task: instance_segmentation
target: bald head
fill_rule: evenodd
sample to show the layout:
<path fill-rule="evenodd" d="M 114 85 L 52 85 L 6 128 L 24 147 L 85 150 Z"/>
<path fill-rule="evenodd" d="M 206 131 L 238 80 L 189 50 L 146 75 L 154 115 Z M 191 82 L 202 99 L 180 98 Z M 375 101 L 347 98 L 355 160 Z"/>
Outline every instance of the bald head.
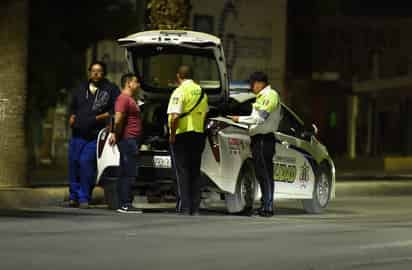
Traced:
<path fill-rule="evenodd" d="M 181 80 L 192 79 L 192 71 L 191 67 L 186 65 L 183 65 L 179 67 L 177 73 L 178 76 Z"/>

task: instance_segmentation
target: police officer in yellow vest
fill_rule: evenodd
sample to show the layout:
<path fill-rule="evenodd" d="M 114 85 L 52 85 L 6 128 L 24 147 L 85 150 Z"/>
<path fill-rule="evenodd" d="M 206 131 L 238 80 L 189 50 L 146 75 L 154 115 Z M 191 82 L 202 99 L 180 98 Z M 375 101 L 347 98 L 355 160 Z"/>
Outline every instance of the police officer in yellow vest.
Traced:
<path fill-rule="evenodd" d="M 169 141 L 171 148 L 171 152 L 176 172 L 178 189 L 177 211 L 181 214 L 186 215 L 198 215 L 200 202 L 200 173 L 201 157 L 205 144 L 204 127 L 204 123 L 208 109 L 208 99 L 201 87 L 192 80 L 192 69 L 188 66 L 182 66 L 178 68 L 177 76 L 177 80 L 179 87 L 175 89 L 170 98 L 167 112 L 169 117 Z"/>
<path fill-rule="evenodd" d="M 268 78 L 266 74 L 262 72 L 255 72 L 250 77 L 251 89 L 257 96 L 256 101 L 253 105 L 252 113 L 248 116 L 231 116 L 233 121 L 242 123 L 249 124 L 249 132 L 251 136 L 251 143 L 252 153 L 256 175 L 259 181 L 262 194 L 262 205 L 258 212 L 259 215 L 266 217 L 273 216 L 274 174 L 273 159 L 275 152 L 275 132 L 277 131 L 281 117 L 280 116 L 280 108 L 279 95 L 268 83 Z"/>

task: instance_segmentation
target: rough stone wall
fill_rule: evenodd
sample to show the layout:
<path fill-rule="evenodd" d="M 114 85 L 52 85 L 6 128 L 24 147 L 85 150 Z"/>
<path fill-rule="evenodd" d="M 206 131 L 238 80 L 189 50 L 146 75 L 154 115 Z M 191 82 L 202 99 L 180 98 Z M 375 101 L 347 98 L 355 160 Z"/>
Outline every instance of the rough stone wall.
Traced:
<path fill-rule="evenodd" d="M 28 0 L 0 1 L 0 186 L 22 186 L 26 184 L 26 164 L 27 166 L 25 141 L 24 118 L 26 105 L 27 73 L 27 53 L 28 27 L 27 23 L 28 15 Z"/>

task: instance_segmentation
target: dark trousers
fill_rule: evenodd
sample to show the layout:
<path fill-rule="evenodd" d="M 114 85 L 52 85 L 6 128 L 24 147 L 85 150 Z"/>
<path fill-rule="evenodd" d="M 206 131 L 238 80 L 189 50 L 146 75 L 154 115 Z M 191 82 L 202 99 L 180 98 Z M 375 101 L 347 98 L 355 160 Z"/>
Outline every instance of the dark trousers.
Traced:
<path fill-rule="evenodd" d="M 131 182 L 134 181 L 137 174 L 137 158 L 139 142 L 139 138 L 128 138 L 120 140 L 118 144 L 120 153 L 120 175 L 117 187 L 118 191 L 120 206 L 127 206 L 131 205 L 132 201 L 131 194 Z"/>
<path fill-rule="evenodd" d="M 252 154 L 254 162 L 255 170 L 256 175 L 259 182 L 262 194 L 262 204 L 263 210 L 269 211 L 273 210 L 274 179 L 274 173 L 273 158 L 275 154 L 275 138 L 273 134 L 259 134 L 251 137 L 251 142 Z"/>
<path fill-rule="evenodd" d="M 194 213 L 199 210 L 200 200 L 200 190 L 201 186 L 200 181 L 200 172 L 201 158 L 205 143 L 205 137 L 203 133 L 190 132 L 176 135 L 176 141 L 174 145 L 171 145 L 171 151 L 177 178 L 178 193 L 177 208 L 177 212 L 188 213 Z"/>
<path fill-rule="evenodd" d="M 93 189 L 95 185 L 96 177 L 96 140 L 89 141 L 81 138 L 74 137 L 70 139 L 69 148 L 69 155 L 68 159 L 69 163 L 69 180 L 70 184 L 69 193 L 70 191 L 69 199 L 83 203 L 87 203 L 90 201 Z"/>

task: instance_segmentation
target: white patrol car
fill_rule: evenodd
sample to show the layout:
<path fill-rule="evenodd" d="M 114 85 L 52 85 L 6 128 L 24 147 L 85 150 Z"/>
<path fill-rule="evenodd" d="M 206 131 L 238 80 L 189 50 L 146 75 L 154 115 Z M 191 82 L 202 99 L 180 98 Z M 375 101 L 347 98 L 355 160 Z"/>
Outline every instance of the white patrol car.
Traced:
<path fill-rule="evenodd" d="M 217 37 L 198 32 L 173 30 L 175 31 L 155 31 L 141 32 L 118 40 L 120 46 L 124 47 L 129 68 L 141 78 L 141 93 L 144 135 L 138 158 L 138 175 L 135 187 L 142 193 L 159 193 L 173 191 L 175 184 L 175 176 L 169 152 L 167 130 L 167 119 L 166 110 L 169 97 L 176 85 L 175 74 L 179 65 L 186 64 L 194 67 L 194 80 L 198 82 L 208 95 L 210 110 L 206 126 L 207 141 L 203 154 L 201 167 L 204 183 L 202 197 L 205 201 L 209 201 L 208 195 L 217 193 L 225 200 L 227 211 L 231 213 L 241 212 L 260 198 L 261 194 L 254 172 L 247 126 L 233 122 L 220 115 L 233 114 L 249 114 L 255 96 L 247 91 L 245 85 L 234 86 L 230 92 L 226 69 L 225 59 L 221 42 Z M 309 213 L 320 213 L 335 196 L 335 168 L 326 148 L 316 138 L 316 127 L 306 130 L 301 119 L 282 103 L 282 117 L 276 137 L 276 154 L 273 160 L 274 164 L 275 200 L 288 199 L 302 200 L 304 209 Z M 118 164 L 119 153 L 115 147 L 111 147 L 107 142 L 107 130 L 102 130 L 99 136 L 97 149 L 98 167 L 98 182 L 104 186 L 106 198 L 111 207 L 116 207 L 116 198 L 111 179 Z"/>

